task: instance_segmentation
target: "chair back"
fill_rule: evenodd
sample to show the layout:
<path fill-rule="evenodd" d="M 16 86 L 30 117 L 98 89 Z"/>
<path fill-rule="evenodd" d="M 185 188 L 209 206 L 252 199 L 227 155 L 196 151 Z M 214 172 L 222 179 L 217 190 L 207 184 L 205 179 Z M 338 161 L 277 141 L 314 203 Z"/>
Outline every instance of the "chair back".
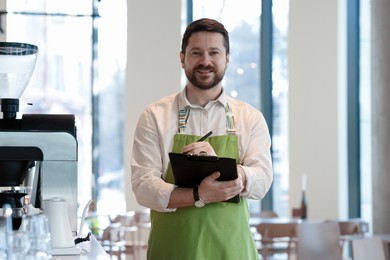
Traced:
<path fill-rule="evenodd" d="M 304 222 L 299 225 L 297 229 L 298 245 L 298 249 L 297 251 L 299 260 L 342 260 L 342 253 L 340 249 L 340 229 L 338 223 L 334 222 Z"/>
<path fill-rule="evenodd" d="M 360 223 L 358 222 L 352 221 L 340 221 L 338 222 L 340 230 L 340 234 L 341 236 L 350 235 L 357 235 L 361 234 L 360 227 Z"/>
<path fill-rule="evenodd" d="M 339 225 L 340 231 L 340 235 L 343 236 L 361 236 L 368 232 L 368 223 L 362 220 L 358 219 L 351 219 L 347 220 L 328 220 L 330 221 L 334 221 L 338 223 Z"/>
<path fill-rule="evenodd" d="M 130 227 L 135 226 L 135 213 L 136 212 L 132 211 L 125 212 L 127 213 L 117 215 L 113 220 L 112 223 L 119 223 L 123 226 L 121 227 Z"/>
<path fill-rule="evenodd" d="M 267 241 L 265 240 L 270 240 L 270 241 L 276 238 L 286 238 L 290 239 L 291 238 L 296 237 L 296 231 L 297 223 L 261 223 L 257 225 L 257 229 L 258 233 L 262 235 L 262 240 Z"/>
<path fill-rule="evenodd" d="M 294 244 L 296 236 L 296 229 L 298 222 L 294 223 L 272 222 L 263 222 L 256 226 L 257 231 L 260 235 L 260 242 L 261 246 L 258 248 L 258 252 L 262 255 L 262 259 L 267 259 L 268 255 L 272 255 L 276 253 L 281 254 L 279 253 L 287 254 L 288 258 L 294 250 Z"/>
<path fill-rule="evenodd" d="M 363 220 L 359 219 L 336 220 L 330 220 L 329 218 L 328 222 L 337 222 L 339 226 L 340 230 L 340 235 L 343 236 L 350 236 L 363 235 L 368 232 L 369 227 L 367 222 Z"/>
<path fill-rule="evenodd" d="M 136 223 L 138 228 L 138 246 L 146 248 L 148 245 L 148 240 L 151 227 L 150 210 L 151 209 L 142 209 L 144 210 L 140 210 L 136 211 L 135 216 Z"/>
<path fill-rule="evenodd" d="M 104 229 L 101 240 L 105 242 L 106 240 L 107 242 L 108 243 L 114 243 L 123 241 L 123 235 L 122 228 L 120 223 L 113 223 Z"/>
<path fill-rule="evenodd" d="M 150 223 L 150 209 L 140 209 L 142 210 L 137 210 L 135 213 L 135 220 L 137 224 L 141 224 L 141 223 L 145 224 L 146 223 Z"/>
<path fill-rule="evenodd" d="M 385 254 L 382 239 L 374 236 L 375 237 L 364 237 L 366 238 L 352 240 L 352 245 L 353 259 L 356 260 L 365 260 L 370 259 L 381 260 L 385 260 Z"/>

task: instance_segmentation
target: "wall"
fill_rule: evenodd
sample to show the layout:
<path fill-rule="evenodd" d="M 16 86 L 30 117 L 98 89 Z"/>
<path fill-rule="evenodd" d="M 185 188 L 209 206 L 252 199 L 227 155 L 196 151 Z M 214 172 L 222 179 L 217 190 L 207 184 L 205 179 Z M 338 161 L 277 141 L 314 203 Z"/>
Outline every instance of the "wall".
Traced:
<path fill-rule="evenodd" d="M 181 40 L 181 0 L 170 0 L 168 4 L 164 1 L 154 0 L 145 1 L 133 0 L 128 1 L 128 41 L 126 94 L 125 133 L 125 167 L 126 175 L 125 179 L 127 210 L 132 210 L 142 208 L 136 202 L 131 188 L 130 171 L 130 162 L 132 146 L 132 142 L 134 131 L 139 115 L 145 107 L 154 101 L 162 97 L 180 90 L 180 85 L 181 69 L 179 55 Z"/>
<path fill-rule="evenodd" d="M 389 158 L 390 150 L 390 102 L 389 104 L 390 89 L 389 85 L 390 79 L 389 69 L 390 65 L 390 53 L 389 48 L 390 32 L 388 26 L 390 22 L 389 12 L 390 12 L 390 1 L 372 1 L 372 39 L 373 39 L 371 48 L 372 54 L 371 62 L 372 66 L 371 70 L 372 78 L 372 136 L 372 180 L 373 232 L 390 234 L 390 207 L 389 203 L 390 197 L 390 188 L 389 190 L 390 176 L 389 172 L 390 166 L 390 162 Z"/>
<path fill-rule="evenodd" d="M 342 183 L 339 179 L 340 158 L 339 147 L 341 142 L 346 142 L 340 137 L 339 126 L 339 86 L 339 75 L 339 65 L 338 4 L 338 0 L 322 1 L 301 0 L 297 1 L 290 1 L 289 42 L 288 52 L 289 72 L 289 138 L 290 190 L 289 195 L 291 208 L 299 206 L 302 173 L 307 175 L 308 218 L 340 218 L 339 203 L 339 187 Z"/>

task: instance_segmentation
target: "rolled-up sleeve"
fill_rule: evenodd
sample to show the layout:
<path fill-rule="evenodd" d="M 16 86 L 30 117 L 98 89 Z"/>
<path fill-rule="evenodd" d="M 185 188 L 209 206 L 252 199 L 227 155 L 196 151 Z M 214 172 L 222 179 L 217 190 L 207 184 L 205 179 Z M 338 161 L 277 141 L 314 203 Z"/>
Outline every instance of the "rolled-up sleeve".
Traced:
<path fill-rule="evenodd" d="M 240 165 L 237 167 L 241 167 L 246 177 L 246 190 L 240 194 L 243 196 L 252 199 L 262 199 L 270 189 L 273 179 L 271 152 L 271 140 L 267 124 L 262 114 L 258 111 L 248 111 L 242 107 L 240 115 L 239 123 L 240 145 Z"/>
<path fill-rule="evenodd" d="M 138 122 L 134 136 L 131 166 L 131 174 L 132 188 L 138 203 L 143 206 L 162 212 L 166 212 L 175 211 L 176 209 L 167 208 L 171 194 L 176 185 L 165 182 L 163 178 L 167 168 L 168 163 L 165 154 L 167 154 L 165 149 L 171 141 L 169 136 L 173 136 L 174 133 L 165 133 L 160 130 L 161 128 L 158 124 L 159 121 L 165 122 L 161 118 L 157 121 L 156 116 L 158 113 L 147 108 L 141 115 Z M 167 117 L 166 121 L 170 121 Z"/>

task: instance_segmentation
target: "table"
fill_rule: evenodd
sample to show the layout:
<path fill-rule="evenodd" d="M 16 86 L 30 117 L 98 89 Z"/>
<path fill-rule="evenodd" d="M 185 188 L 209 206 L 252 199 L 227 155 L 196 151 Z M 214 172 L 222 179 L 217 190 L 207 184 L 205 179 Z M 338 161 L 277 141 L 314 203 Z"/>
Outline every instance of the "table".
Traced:
<path fill-rule="evenodd" d="M 249 225 L 252 227 L 256 227 L 258 224 L 263 223 L 273 223 L 277 224 L 280 223 L 284 223 L 299 224 L 305 221 L 316 222 L 333 221 L 342 223 L 343 222 L 347 222 L 358 223 L 359 225 L 359 231 L 362 233 L 368 233 L 369 230 L 368 223 L 360 219 L 354 219 L 356 218 L 349 219 L 343 220 L 345 219 L 334 219 L 336 220 L 328 219 L 307 219 L 303 220 L 299 218 L 295 218 L 271 217 L 266 218 L 258 217 L 251 217 L 249 221 Z"/>
<path fill-rule="evenodd" d="M 297 224 L 302 222 L 303 220 L 299 218 L 291 218 L 273 217 L 269 217 L 265 218 L 259 217 L 251 217 L 249 221 L 250 226 L 255 226 L 261 223 L 297 223 Z"/>

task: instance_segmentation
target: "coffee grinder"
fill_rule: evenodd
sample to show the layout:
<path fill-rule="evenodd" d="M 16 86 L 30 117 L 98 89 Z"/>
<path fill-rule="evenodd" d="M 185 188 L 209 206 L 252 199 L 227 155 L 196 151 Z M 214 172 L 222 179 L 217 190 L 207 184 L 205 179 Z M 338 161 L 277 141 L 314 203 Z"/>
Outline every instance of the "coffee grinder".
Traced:
<path fill-rule="evenodd" d="M 75 119 L 74 115 L 42 114 L 23 114 L 21 118 L 16 118 L 19 110 L 19 99 L 23 93 L 31 77 L 37 61 L 38 47 L 31 44 L 11 42 L 0 42 L 0 97 L 2 117 L 0 123 L 0 208 L 7 204 L 13 209 L 12 217 L 13 229 L 18 229 L 21 223 L 22 217 L 26 212 L 26 203 L 30 203 L 34 208 L 42 208 L 42 201 L 48 198 L 61 197 L 67 199 L 69 218 L 73 234 L 76 235 L 77 229 L 77 145 Z"/>

